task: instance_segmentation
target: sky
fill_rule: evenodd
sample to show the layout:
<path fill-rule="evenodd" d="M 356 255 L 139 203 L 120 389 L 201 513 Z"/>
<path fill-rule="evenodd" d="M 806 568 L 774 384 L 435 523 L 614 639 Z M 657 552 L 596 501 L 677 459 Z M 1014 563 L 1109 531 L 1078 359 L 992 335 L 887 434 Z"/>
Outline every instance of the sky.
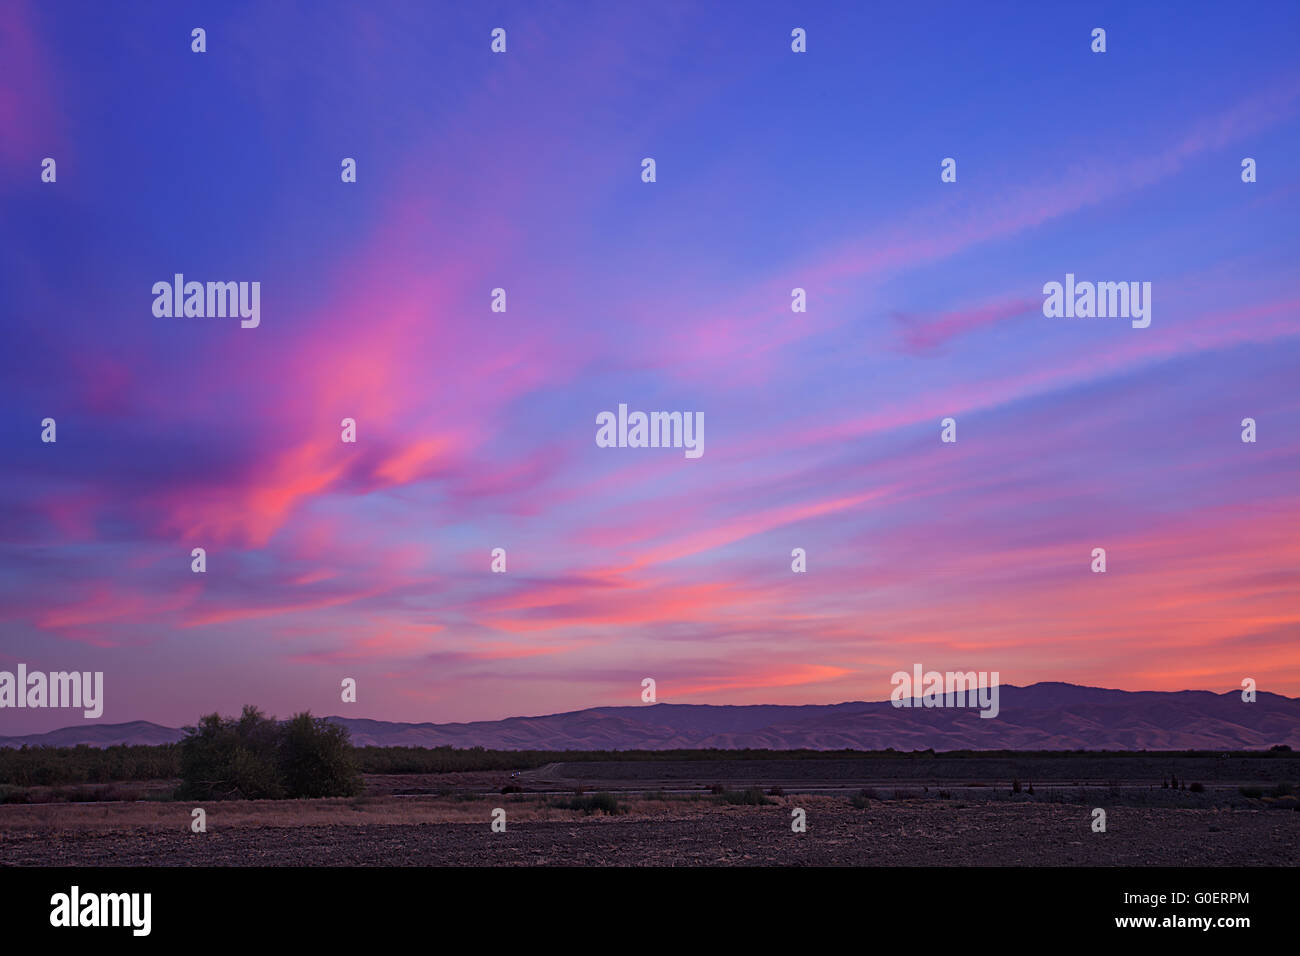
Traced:
<path fill-rule="evenodd" d="M 1300 6 L 1065 4 L 484 3 L 120 4 L 16 2 L 0 8 L 0 670 L 103 671 L 105 723 L 141 719 L 174 726 L 242 707 L 415 721 L 477 720 L 639 703 L 648 676 L 661 702 L 735 704 L 886 700 L 897 670 L 986 670 L 1015 685 L 1050 680 L 1134 690 L 1237 690 L 1248 676 L 1273 693 L 1300 695 L 1300 168 Z M 596 416 L 619 407 L 703 414 L 705 451 L 597 446 Z M 1151 282 L 1151 320 L 1045 317 L 1043 285 L 1077 280 Z M 259 281 L 261 321 L 154 315 L 153 283 Z M 79 710 L 0 711 L 0 735 L 80 724 Z M 342 679 L 357 680 L 357 702 L 341 703 Z M 506 573 L 491 571 L 491 549 L 506 549 Z M 793 28 L 806 29 L 807 52 L 791 51 Z M 206 52 L 191 51 L 192 28 L 206 30 Z"/>

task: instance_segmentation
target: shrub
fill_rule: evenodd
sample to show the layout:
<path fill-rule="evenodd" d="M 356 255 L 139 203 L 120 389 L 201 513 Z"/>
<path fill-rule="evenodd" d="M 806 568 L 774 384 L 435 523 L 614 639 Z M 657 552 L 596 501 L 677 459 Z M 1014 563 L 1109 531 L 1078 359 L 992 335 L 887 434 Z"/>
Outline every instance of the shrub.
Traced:
<path fill-rule="evenodd" d="M 615 815 L 627 812 L 626 808 L 621 805 L 614 794 L 606 792 L 601 792 L 595 794 L 576 797 L 569 801 L 559 800 L 553 804 L 561 808 L 579 811 L 589 815 L 596 813 Z"/>
<path fill-rule="evenodd" d="M 1190 785 L 1188 789 L 1192 792 L 1197 793 L 1203 793 L 1205 789 L 1203 785 L 1199 782 L 1195 782 Z"/>
<path fill-rule="evenodd" d="M 346 728 L 330 724 L 303 712 L 282 725 L 253 706 L 245 706 L 239 718 L 223 718 L 215 713 L 202 717 L 196 726 L 184 728 L 186 735 L 179 745 L 182 785 L 176 793 L 180 799 L 220 800 L 225 799 L 274 799 L 288 797 L 352 796 L 363 789 Z"/>
<path fill-rule="evenodd" d="M 215 713 L 201 717 L 196 726 L 183 728 L 187 736 L 180 742 L 182 786 L 180 790 L 181 798 L 202 800 L 279 798 L 286 795 L 276 767 L 277 726 L 273 719 L 262 714 L 255 706 L 245 706 L 239 718 L 223 718 Z"/>
<path fill-rule="evenodd" d="M 363 783 L 352 752 L 347 729 L 313 717 L 306 711 L 293 717 L 279 728 L 278 763 L 282 783 L 289 796 L 310 798 L 352 796 L 362 791 Z"/>

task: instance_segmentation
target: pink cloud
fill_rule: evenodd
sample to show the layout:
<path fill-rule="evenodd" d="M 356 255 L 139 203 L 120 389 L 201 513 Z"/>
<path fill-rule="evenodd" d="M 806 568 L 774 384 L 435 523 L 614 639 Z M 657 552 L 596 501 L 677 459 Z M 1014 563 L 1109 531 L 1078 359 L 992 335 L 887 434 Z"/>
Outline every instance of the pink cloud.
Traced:
<path fill-rule="evenodd" d="M 22 0 L 12 0 L 0 6 L 0 63 L 4 64 L 5 80 L 0 86 L 0 162 L 18 175 L 28 175 L 32 183 L 39 180 L 41 160 L 48 156 L 61 163 L 71 159 L 57 120 L 59 113 L 53 100 L 54 76 L 33 29 L 31 8 Z"/>
<path fill-rule="evenodd" d="M 1042 300 L 1018 299 L 996 302 L 974 308 L 929 315 L 923 315 L 895 312 L 892 316 L 901 327 L 902 349 L 913 356 L 932 354 L 952 339 L 970 332 L 1000 324 L 1041 310 Z"/>

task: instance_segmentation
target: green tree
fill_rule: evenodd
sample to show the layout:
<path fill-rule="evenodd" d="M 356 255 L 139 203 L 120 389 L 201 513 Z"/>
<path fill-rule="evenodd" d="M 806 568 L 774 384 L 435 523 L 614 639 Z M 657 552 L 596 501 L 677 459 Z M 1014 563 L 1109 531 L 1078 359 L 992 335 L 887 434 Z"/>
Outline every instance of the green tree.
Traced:
<path fill-rule="evenodd" d="M 363 783 L 350 742 L 350 735 L 346 728 L 312 716 L 308 711 L 294 716 L 281 727 L 278 760 L 281 781 L 290 797 L 311 797 L 351 796 L 362 791 Z"/>
<path fill-rule="evenodd" d="M 183 783 L 178 793 L 182 799 L 271 799 L 286 796 L 276 763 L 280 733 L 276 721 L 253 706 L 246 704 L 239 718 L 223 718 L 215 713 L 201 717 L 197 725 L 183 728 L 186 735 L 180 743 L 180 766 Z"/>

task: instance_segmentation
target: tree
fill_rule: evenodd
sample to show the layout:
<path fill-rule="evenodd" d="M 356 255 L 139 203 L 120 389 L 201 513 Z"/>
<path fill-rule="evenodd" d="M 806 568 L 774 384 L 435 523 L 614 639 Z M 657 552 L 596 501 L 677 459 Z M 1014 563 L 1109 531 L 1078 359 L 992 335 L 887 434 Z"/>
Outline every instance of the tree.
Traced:
<path fill-rule="evenodd" d="M 186 735 L 179 745 L 182 785 L 178 794 L 182 799 L 272 799 L 286 797 L 350 796 L 361 791 L 363 784 L 346 728 L 334 725 L 303 712 L 282 723 L 251 706 L 245 706 L 239 718 L 223 718 L 215 713 L 203 716 L 196 726 L 184 728 Z"/>
<path fill-rule="evenodd" d="M 262 714 L 258 708 L 246 704 L 239 718 L 223 718 L 215 713 L 201 717 L 197 725 L 183 728 L 186 735 L 180 743 L 182 786 L 178 794 L 183 799 L 261 799 L 282 797 L 286 795 L 277 769 L 277 756 L 279 732 L 275 719 Z"/>
<path fill-rule="evenodd" d="M 294 716 L 280 728 L 278 765 L 282 782 L 289 795 L 299 797 L 351 796 L 361 791 L 363 784 L 350 743 L 348 729 L 303 712 Z"/>

